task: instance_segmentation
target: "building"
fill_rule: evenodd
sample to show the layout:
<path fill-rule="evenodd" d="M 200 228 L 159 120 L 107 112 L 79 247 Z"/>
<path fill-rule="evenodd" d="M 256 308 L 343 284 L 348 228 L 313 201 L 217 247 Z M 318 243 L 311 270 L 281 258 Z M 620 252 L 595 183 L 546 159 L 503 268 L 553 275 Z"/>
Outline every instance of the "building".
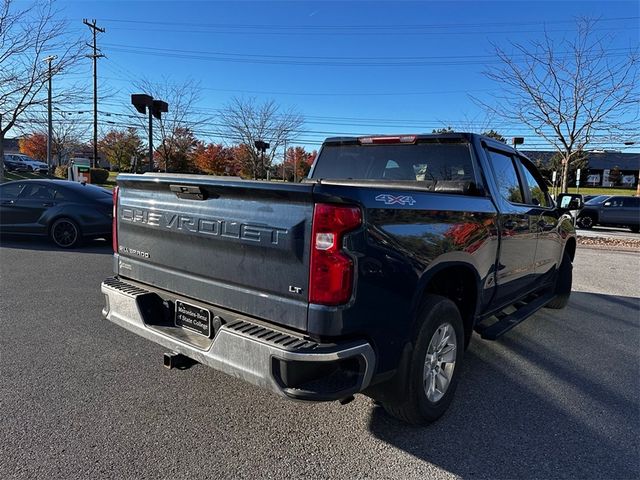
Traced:
<path fill-rule="evenodd" d="M 19 153 L 19 139 L 17 138 L 4 138 L 3 141 L 4 153 L 10 154 L 14 154 Z"/>
<path fill-rule="evenodd" d="M 638 185 L 638 178 L 640 167 L 640 153 L 626 153 L 618 151 L 608 150 L 595 150 L 586 152 L 588 162 L 586 172 L 581 173 L 582 186 L 624 187 L 633 188 Z M 558 152 L 546 151 L 523 151 L 522 152 L 533 161 L 542 165 L 548 165 L 552 157 Z"/>

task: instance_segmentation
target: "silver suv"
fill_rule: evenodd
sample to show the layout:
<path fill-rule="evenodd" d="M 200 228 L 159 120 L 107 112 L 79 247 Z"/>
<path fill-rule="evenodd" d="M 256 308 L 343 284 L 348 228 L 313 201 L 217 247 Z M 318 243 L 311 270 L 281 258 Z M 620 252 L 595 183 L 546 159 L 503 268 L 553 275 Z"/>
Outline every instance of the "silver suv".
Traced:
<path fill-rule="evenodd" d="M 4 154 L 5 162 L 23 166 L 25 168 L 18 168 L 18 170 L 25 170 L 34 172 L 47 173 L 48 171 L 48 165 L 45 163 L 31 158 L 26 155 L 20 154 Z"/>

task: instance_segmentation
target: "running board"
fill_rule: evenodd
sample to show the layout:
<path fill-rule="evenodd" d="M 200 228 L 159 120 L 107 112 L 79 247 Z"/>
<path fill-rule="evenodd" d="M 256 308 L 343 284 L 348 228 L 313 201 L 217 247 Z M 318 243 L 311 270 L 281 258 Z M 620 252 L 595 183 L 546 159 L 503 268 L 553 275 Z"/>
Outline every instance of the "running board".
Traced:
<path fill-rule="evenodd" d="M 488 325 L 479 324 L 474 328 L 481 336 L 481 338 L 488 340 L 495 340 L 525 320 L 543 307 L 554 298 L 554 293 L 548 293 L 537 297 L 528 302 L 518 302 L 512 306 L 517 309 L 512 313 L 508 314 L 502 313 L 495 315 L 498 319 L 495 323 Z"/>

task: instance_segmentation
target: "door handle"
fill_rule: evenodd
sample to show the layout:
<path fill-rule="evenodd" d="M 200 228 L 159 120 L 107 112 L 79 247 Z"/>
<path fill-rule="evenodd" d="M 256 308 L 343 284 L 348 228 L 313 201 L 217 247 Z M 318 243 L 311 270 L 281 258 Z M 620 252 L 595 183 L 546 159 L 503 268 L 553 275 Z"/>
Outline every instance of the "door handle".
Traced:
<path fill-rule="evenodd" d="M 54 202 L 44 202 L 43 205 L 45 207 L 50 207 L 55 205 Z"/>
<path fill-rule="evenodd" d="M 0 204 L 5 205 L 10 205 L 14 204 L 14 201 L 12 200 L 7 200 L 9 201 L 4 201 Z"/>

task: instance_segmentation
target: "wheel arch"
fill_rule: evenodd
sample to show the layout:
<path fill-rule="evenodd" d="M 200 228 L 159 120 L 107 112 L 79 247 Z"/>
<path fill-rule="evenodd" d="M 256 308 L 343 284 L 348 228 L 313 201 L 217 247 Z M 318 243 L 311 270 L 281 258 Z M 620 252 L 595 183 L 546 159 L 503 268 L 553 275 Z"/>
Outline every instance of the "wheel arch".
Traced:
<path fill-rule="evenodd" d="M 481 292 L 481 281 L 477 269 L 473 264 L 461 261 L 446 261 L 435 266 L 424 274 L 420 280 L 413 306 L 414 318 L 425 295 L 430 294 L 436 294 L 448 298 L 454 302 L 459 309 L 463 322 L 465 337 L 465 347 L 469 343 L 478 309 Z"/>

